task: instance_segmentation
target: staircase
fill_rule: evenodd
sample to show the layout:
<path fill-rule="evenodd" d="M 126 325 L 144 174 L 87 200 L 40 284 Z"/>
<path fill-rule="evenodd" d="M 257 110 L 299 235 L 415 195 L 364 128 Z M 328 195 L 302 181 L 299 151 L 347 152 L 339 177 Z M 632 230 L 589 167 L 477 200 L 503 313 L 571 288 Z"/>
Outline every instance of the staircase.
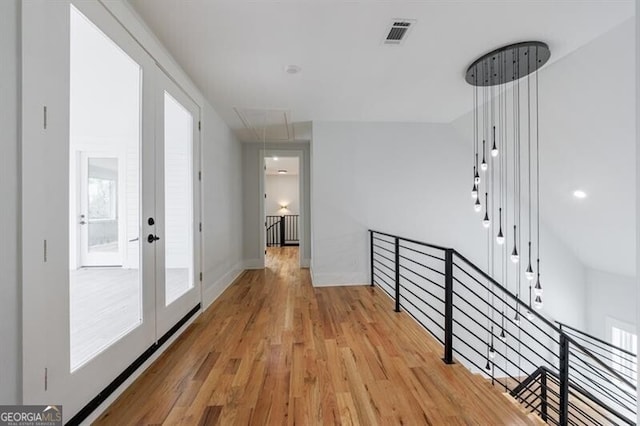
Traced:
<path fill-rule="evenodd" d="M 443 345 L 443 359 L 446 364 L 461 364 L 482 379 L 488 395 L 500 394 L 513 402 L 534 422 L 558 425 L 634 425 L 636 417 L 636 384 L 631 375 L 620 371 L 603 352 L 601 345 L 595 350 L 584 337 L 548 320 L 515 295 L 515 290 L 503 286 L 455 250 L 402 237 L 370 230 L 370 255 L 371 285 L 380 287 L 394 302 L 396 312 L 405 311 L 436 338 Z"/>

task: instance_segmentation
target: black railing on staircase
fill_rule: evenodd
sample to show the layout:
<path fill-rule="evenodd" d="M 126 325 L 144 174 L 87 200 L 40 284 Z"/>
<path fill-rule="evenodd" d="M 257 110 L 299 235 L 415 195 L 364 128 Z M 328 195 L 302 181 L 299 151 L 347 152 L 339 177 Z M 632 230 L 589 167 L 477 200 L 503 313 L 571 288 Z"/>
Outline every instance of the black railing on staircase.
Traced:
<path fill-rule="evenodd" d="M 266 231 L 266 243 L 267 247 L 280 246 L 278 247 L 291 246 L 299 246 L 299 215 L 272 216 L 270 215 L 266 217 L 265 225 Z"/>
<path fill-rule="evenodd" d="M 601 424 L 635 424 L 636 396 L 636 384 L 604 362 L 574 338 L 531 308 L 515 294 L 521 294 L 516 284 L 507 289 L 455 250 L 376 231 L 370 231 L 370 250 L 371 286 L 376 285 L 395 301 L 395 311 L 404 310 L 433 335 L 444 347 L 444 362 L 453 363 L 456 359 L 471 370 L 481 374 L 515 398 L 525 408 L 550 424 L 564 425 Z"/>

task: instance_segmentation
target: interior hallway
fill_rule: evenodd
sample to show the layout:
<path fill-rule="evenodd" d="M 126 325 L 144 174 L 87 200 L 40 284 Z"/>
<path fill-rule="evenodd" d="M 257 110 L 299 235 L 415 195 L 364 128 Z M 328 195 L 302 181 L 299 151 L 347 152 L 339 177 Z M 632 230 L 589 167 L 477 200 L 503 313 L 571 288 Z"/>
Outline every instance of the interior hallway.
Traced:
<path fill-rule="evenodd" d="M 391 300 L 380 290 L 365 286 L 312 288 L 308 269 L 298 269 L 297 247 L 270 248 L 266 270 L 245 271 L 214 303 L 98 420 L 95 424 L 221 424 L 326 424 L 410 424 L 452 425 L 459 424 L 502 425 L 535 424 L 483 379 L 473 375 L 460 365 L 447 366 L 442 361 L 442 348 L 407 315 L 394 313 Z"/>

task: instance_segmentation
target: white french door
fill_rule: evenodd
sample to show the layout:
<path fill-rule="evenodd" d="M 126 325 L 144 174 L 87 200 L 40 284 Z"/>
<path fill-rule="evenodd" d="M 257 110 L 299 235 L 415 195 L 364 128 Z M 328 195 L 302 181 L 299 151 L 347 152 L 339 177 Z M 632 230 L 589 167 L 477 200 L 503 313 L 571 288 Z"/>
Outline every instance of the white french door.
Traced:
<path fill-rule="evenodd" d="M 199 108 L 175 83 L 159 70 L 156 88 L 156 139 L 155 143 L 156 177 L 155 201 L 156 211 L 156 230 L 159 234 L 147 234 L 147 242 L 155 239 L 157 291 L 156 295 L 157 327 L 160 336 L 166 332 L 201 300 L 201 290 L 199 277 L 200 265 L 199 223 L 200 201 L 199 181 L 197 173 L 199 161 L 199 147 L 198 138 Z"/>
<path fill-rule="evenodd" d="M 40 116 L 28 112 L 45 104 L 45 125 L 24 143 L 23 158 L 24 224 L 23 228 L 24 320 L 23 398 L 25 404 L 63 404 L 64 422 L 71 419 L 142 355 L 157 347 L 157 342 L 188 314 L 195 312 L 201 303 L 200 248 L 199 130 L 199 107 L 165 73 L 99 1 L 24 2 L 23 19 L 33 27 L 34 23 L 43 31 L 24 40 L 25 59 L 24 70 L 25 138 L 32 130 L 28 123 L 40 125 Z"/>

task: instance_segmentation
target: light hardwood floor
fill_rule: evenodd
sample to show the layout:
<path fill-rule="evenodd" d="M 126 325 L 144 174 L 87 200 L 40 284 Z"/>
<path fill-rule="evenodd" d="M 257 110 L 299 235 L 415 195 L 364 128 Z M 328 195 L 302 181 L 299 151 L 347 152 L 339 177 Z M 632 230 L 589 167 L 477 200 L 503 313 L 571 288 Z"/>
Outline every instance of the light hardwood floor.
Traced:
<path fill-rule="evenodd" d="M 483 379 L 476 377 L 459 364 L 448 367 L 442 361 L 442 347 L 405 314 L 393 312 L 392 302 L 380 290 L 365 286 L 312 288 L 308 270 L 297 268 L 297 248 L 271 249 L 265 271 L 246 271 L 98 420 L 95 424 L 156 424 L 215 425 L 241 424 L 310 425 L 318 424 L 373 425 L 381 424 L 428 425 L 510 425 L 535 423 Z"/>

